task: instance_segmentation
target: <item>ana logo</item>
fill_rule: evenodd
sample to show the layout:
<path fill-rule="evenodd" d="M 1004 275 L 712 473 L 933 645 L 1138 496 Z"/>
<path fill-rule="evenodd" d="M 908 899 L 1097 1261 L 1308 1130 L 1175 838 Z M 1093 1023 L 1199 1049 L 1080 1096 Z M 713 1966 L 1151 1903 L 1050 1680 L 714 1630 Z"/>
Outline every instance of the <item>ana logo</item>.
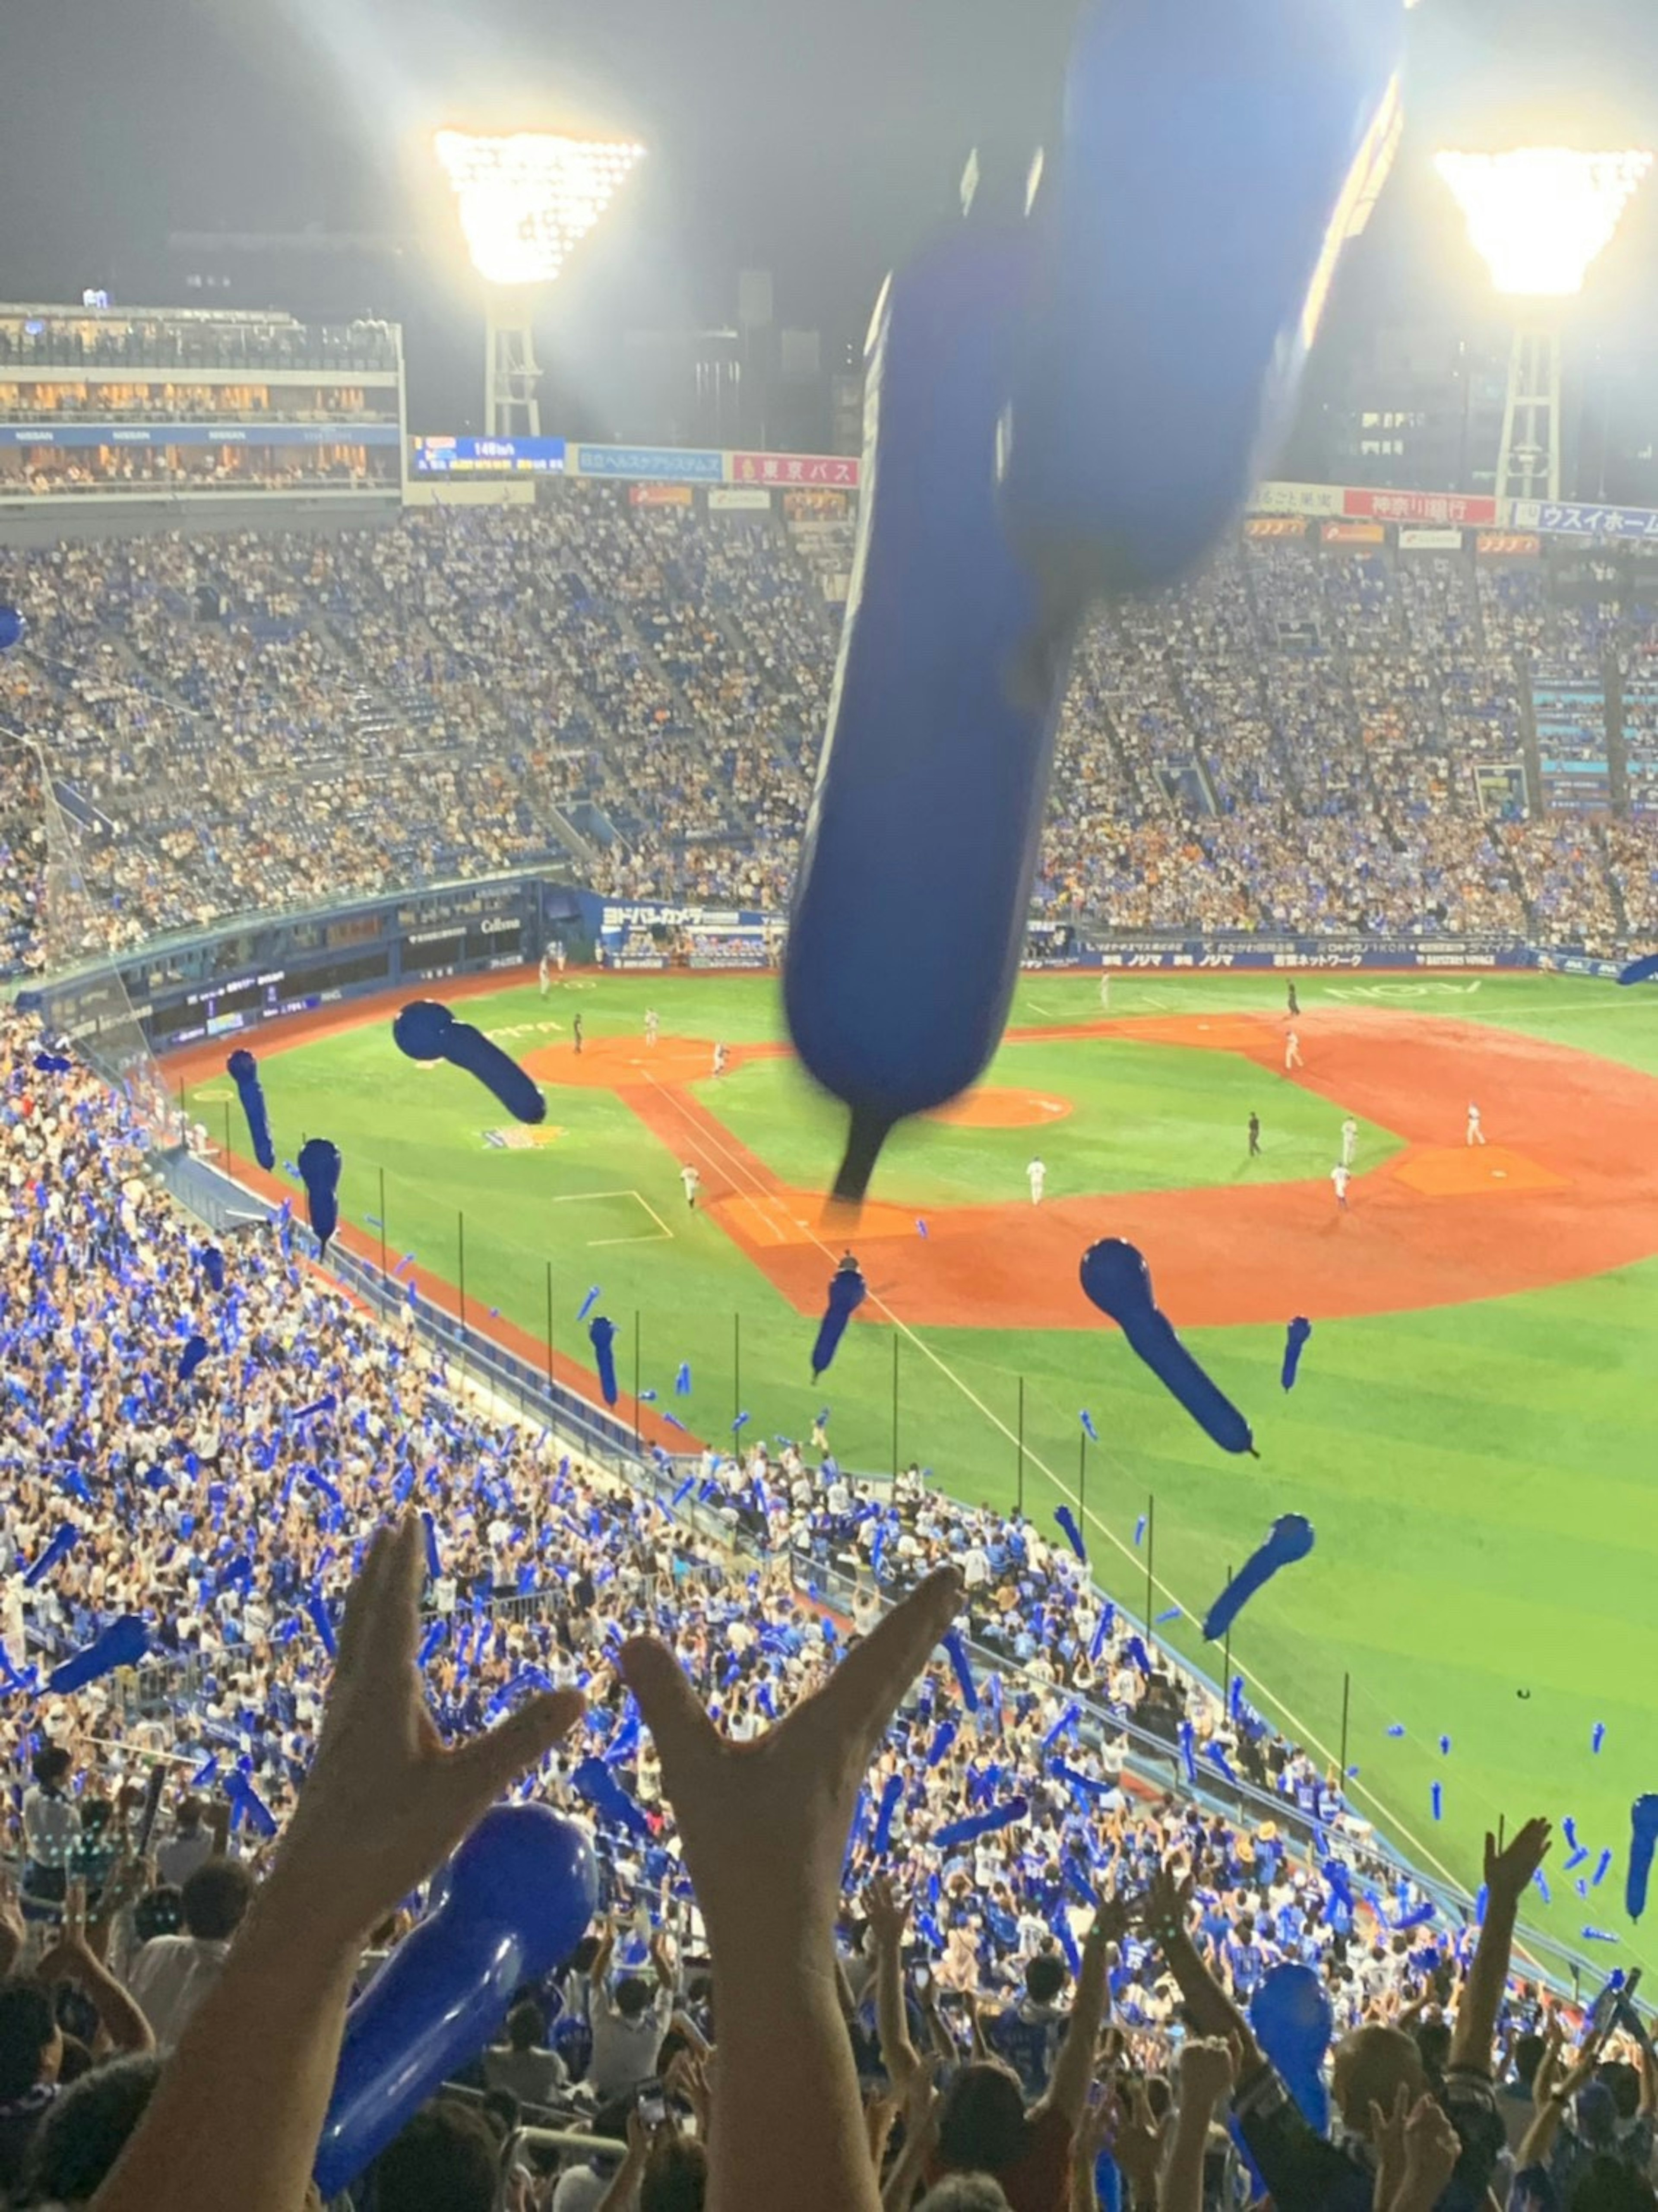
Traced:
<path fill-rule="evenodd" d="M 541 1149 L 551 1145 L 566 1133 L 562 1127 L 546 1124 L 532 1126 L 516 1124 L 507 1128 L 484 1131 L 483 1139 L 487 1148 L 510 1151 L 527 1151 Z"/>

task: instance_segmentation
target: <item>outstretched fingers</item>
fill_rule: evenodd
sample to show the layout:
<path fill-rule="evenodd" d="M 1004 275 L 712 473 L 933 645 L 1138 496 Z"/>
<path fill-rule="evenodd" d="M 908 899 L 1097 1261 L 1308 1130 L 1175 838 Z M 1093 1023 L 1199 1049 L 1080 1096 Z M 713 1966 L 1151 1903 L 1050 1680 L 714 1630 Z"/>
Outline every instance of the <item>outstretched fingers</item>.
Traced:
<path fill-rule="evenodd" d="M 861 1768 L 887 1729 L 901 1702 L 949 1628 L 960 1607 L 963 1586 L 960 1571 L 951 1565 L 934 1572 L 848 1653 L 821 1692 L 797 1713 L 811 1714 L 819 1724 L 829 1723 L 836 1739 L 848 1745 Z"/>

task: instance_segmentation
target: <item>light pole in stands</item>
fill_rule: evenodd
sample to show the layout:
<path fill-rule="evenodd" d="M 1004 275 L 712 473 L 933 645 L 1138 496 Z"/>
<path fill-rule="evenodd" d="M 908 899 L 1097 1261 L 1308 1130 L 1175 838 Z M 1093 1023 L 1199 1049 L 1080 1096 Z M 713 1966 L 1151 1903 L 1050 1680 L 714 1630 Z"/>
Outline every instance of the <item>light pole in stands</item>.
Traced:
<path fill-rule="evenodd" d="M 596 225 L 646 149 L 628 140 L 601 141 L 538 131 L 485 135 L 450 128 L 435 133 L 434 152 L 456 202 L 459 228 L 473 267 L 485 286 L 486 334 L 485 434 L 490 438 L 540 437 L 539 369 L 534 349 L 534 316 L 545 292 L 558 280 L 568 256 Z"/>

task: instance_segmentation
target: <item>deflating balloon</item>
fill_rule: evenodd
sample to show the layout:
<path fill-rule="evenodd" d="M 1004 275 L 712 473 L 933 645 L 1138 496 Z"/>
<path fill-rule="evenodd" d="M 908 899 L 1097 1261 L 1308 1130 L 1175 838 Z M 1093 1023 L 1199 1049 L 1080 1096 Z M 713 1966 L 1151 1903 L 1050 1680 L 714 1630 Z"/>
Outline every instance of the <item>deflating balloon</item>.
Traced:
<path fill-rule="evenodd" d="M 245 1048 L 233 1052 L 227 1060 L 227 1070 L 237 1087 L 257 1164 L 268 1173 L 275 1169 L 276 1154 L 269 1123 L 268 1113 L 254 1054 Z"/>
<path fill-rule="evenodd" d="M 1028 1800 L 1019 1795 L 980 1815 L 967 1818 L 935 1832 L 928 1840 L 931 1848 L 943 1851 L 950 1850 L 1025 1819 L 1029 1811 Z"/>
<path fill-rule="evenodd" d="M 1631 1920 L 1637 1922 L 1645 1908 L 1655 1845 L 1658 1844 L 1658 1795 L 1646 1794 L 1637 1799 L 1632 1806 L 1630 1857 L 1625 1882 L 1625 1910 Z"/>
<path fill-rule="evenodd" d="M 36 1053 L 33 1058 L 33 1066 L 37 1072 L 50 1074 L 66 1073 L 71 1072 L 74 1063 L 69 1057 L 62 1054 L 43 1051 Z"/>
<path fill-rule="evenodd" d="M 647 1842 L 654 1840 L 647 1816 L 610 1767 L 599 1758 L 591 1757 L 581 1761 L 570 1776 L 572 1785 L 601 1818 Z"/>
<path fill-rule="evenodd" d="M 602 1395 L 607 1406 L 615 1408 L 619 1395 L 616 1371 L 614 1341 L 616 1332 L 615 1324 L 604 1316 L 598 1316 L 590 1322 L 588 1332 L 594 1355 Z"/>
<path fill-rule="evenodd" d="M 951 1629 L 943 1639 L 943 1646 L 950 1659 L 964 1705 L 969 1713 L 977 1713 L 979 1699 L 965 1644 L 959 1631 Z"/>
<path fill-rule="evenodd" d="M 143 1620 L 137 1614 L 122 1615 L 90 1644 L 61 1663 L 47 1678 L 44 1689 L 50 1694 L 68 1694 L 118 1668 L 139 1665 L 149 1649 L 149 1633 Z"/>
<path fill-rule="evenodd" d="M 1313 1332 L 1311 1322 L 1303 1317 L 1297 1317 L 1289 1323 L 1281 1373 L 1282 1388 L 1287 1392 L 1294 1387 L 1303 1352 Z"/>
<path fill-rule="evenodd" d="M 1012 337 L 1024 309 L 1034 258 L 1023 214 L 1023 162 L 975 179 L 964 222 L 888 281 L 870 334 L 864 488 L 852 592 L 794 894 L 784 969 L 784 1001 L 793 1041 L 811 1074 L 851 1110 L 849 1144 L 834 1190 L 838 1200 L 860 1201 L 886 1134 L 901 1119 L 944 1103 L 975 1082 L 998 1045 L 1017 975 L 1072 626 L 1042 635 L 1033 580 L 1011 553 L 994 497 L 994 440 L 1011 388 Z"/>
<path fill-rule="evenodd" d="M 1370 0 L 1196 0 L 1174 12 L 1153 0 L 1099 0 L 1084 13 L 1071 56 L 1059 157 L 1045 167 L 1035 207 L 1042 248 L 1036 296 L 1016 374 L 1005 454 L 1004 504 L 1016 542 L 1039 557 L 1050 592 L 1143 591 L 1170 581 L 1201 556 L 1262 477 L 1271 475 L 1343 243 L 1367 217 L 1398 143 L 1403 12 Z"/>
<path fill-rule="evenodd" d="M 591 1841 L 584 1827 L 534 1803 L 496 1808 L 486 1814 L 445 1869 L 443 1899 L 404 1942 L 349 2012 L 313 2174 L 325 2202 L 343 2191 L 452 2072 L 483 2049 L 519 1987 L 545 1975 L 574 1948 L 592 1919 L 598 1899 L 598 1872 Z"/>
<path fill-rule="evenodd" d="M 182 1382 L 189 1380 L 209 1356 L 210 1347 L 205 1338 L 197 1334 L 190 1338 L 179 1360 L 177 1371 L 178 1380 Z"/>
<path fill-rule="evenodd" d="M 1066 1537 L 1077 1558 L 1084 1564 L 1087 1563 L 1086 1547 L 1072 1510 L 1068 1506 L 1062 1505 L 1055 1510 L 1054 1519 Z"/>
<path fill-rule="evenodd" d="M 1617 980 L 1620 985 L 1630 986 L 1649 981 L 1658 976 L 1658 953 L 1643 957 L 1631 963 L 1621 970 Z"/>
<path fill-rule="evenodd" d="M 451 1008 L 436 1001 L 416 1001 L 403 1008 L 392 1024 L 394 1042 L 409 1058 L 423 1062 L 444 1060 L 474 1075 L 518 1121 L 537 1124 L 545 1119 L 546 1102 L 537 1085 L 511 1056 L 474 1025 L 459 1021 Z"/>
<path fill-rule="evenodd" d="M 1084 1255 L 1080 1267 L 1081 1286 L 1092 1304 L 1116 1322 L 1136 1353 L 1212 1438 L 1229 1453 L 1254 1452 L 1253 1437 L 1247 1420 L 1214 1384 L 1180 1341 L 1169 1322 L 1157 1307 L 1146 1261 L 1135 1246 L 1114 1237 L 1094 1244 Z"/>
<path fill-rule="evenodd" d="M 1248 1560 L 1212 1605 L 1203 1622 L 1205 1639 L 1216 1641 L 1224 1637 L 1245 1604 L 1282 1568 L 1305 1559 L 1315 1547 L 1315 1533 L 1310 1522 L 1299 1514 L 1279 1516 L 1266 1540 Z"/>
<path fill-rule="evenodd" d="M 35 1589 L 69 1553 L 78 1541 L 80 1532 L 74 1524 L 62 1523 L 46 1549 L 22 1577 L 24 1588 Z"/>
<path fill-rule="evenodd" d="M 852 1317 L 868 1293 L 865 1279 L 858 1267 L 841 1266 L 831 1278 L 825 1308 L 811 1355 L 812 1371 L 815 1381 L 828 1370 Z"/>
<path fill-rule="evenodd" d="M 10 651 L 20 643 L 27 629 L 26 618 L 17 608 L 9 605 L 0 605 L 0 652 Z"/>
<path fill-rule="evenodd" d="M 1318 1975 L 1304 1966 L 1286 1963 L 1272 1969 L 1256 1990 L 1248 2007 L 1249 2024 L 1261 2049 L 1272 2062 L 1301 2113 L 1321 2135 L 1328 2130 L 1328 2100 L 1321 2070 L 1333 2027 L 1331 2008 Z"/>
<path fill-rule="evenodd" d="M 338 1225 L 337 1197 L 342 1164 L 339 1148 L 325 1138 L 310 1139 L 299 1152 L 297 1165 L 307 1191 L 309 1224 L 321 1247 L 325 1248 Z"/>

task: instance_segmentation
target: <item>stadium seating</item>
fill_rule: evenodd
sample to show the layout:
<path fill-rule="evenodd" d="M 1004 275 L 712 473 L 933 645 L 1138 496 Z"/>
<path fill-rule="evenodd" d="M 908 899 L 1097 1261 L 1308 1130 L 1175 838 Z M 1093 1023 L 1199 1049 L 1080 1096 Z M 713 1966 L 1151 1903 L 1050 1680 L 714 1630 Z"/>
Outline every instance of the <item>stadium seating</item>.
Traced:
<path fill-rule="evenodd" d="M 780 906 L 797 854 L 834 658 L 836 613 L 824 592 L 847 545 L 820 523 L 793 537 L 780 519 L 628 504 L 618 488 L 567 482 L 533 507 L 413 513 L 384 531 L 82 543 L 0 556 L 0 593 L 29 615 L 27 646 L 0 666 L 0 730 L 50 750 L 52 839 L 83 886 L 52 949 L 58 958 L 248 910 L 524 864 L 567 864 L 617 895 Z M 1121 928 L 1486 933 L 1610 951 L 1651 926 L 1658 612 L 1635 602 L 1555 600 L 1539 566 L 1272 539 L 1244 539 L 1175 592 L 1103 612 L 1081 645 L 1061 732 L 1038 896 L 1051 913 Z M 1608 744 L 1607 663 L 1624 672 L 1621 762 Z M 14 745 L 6 757 L 14 793 L 39 785 Z M 13 930 L 15 965 L 41 957 Z M 206 586 L 221 617 L 197 612 Z"/>

